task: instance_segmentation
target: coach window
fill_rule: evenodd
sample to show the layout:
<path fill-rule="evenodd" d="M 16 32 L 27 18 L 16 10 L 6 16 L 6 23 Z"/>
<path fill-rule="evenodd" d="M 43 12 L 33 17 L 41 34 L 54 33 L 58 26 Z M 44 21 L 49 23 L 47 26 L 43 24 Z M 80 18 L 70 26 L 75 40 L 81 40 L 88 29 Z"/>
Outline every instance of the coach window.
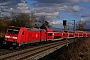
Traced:
<path fill-rule="evenodd" d="M 24 31 L 23 30 L 22 35 L 24 35 Z"/>

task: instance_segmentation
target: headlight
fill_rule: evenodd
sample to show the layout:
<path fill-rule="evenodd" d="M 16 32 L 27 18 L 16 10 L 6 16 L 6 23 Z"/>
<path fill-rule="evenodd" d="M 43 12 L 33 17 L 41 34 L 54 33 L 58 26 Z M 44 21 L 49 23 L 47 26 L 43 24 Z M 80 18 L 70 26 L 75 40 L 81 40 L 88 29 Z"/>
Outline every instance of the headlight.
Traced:
<path fill-rule="evenodd" d="M 5 38 L 10 38 L 10 36 L 5 36 Z"/>
<path fill-rule="evenodd" d="M 12 37 L 13 39 L 17 39 L 17 37 Z"/>

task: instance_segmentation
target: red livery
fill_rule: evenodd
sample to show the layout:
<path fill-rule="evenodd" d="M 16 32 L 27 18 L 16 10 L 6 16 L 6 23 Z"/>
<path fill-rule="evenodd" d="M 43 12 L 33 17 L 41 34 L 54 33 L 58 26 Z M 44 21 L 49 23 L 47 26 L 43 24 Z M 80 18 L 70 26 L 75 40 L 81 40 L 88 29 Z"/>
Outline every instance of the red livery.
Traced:
<path fill-rule="evenodd" d="M 48 28 L 44 29 L 31 28 L 33 29 L 29 28 L 23 27 L 9 26 L 6 33 L 4 37 L 4 43 L 5 45 L 14 46 L 21 46 L 28 43 L 33 43 L 38 42 L 51 40 L 54 41 L 54 40 L 66 38 L 66 37 L 69 38 L 74 37 L 72 38 L 79 37 L 89 37 L 90 35 L 90 34 L 84 31 L 77 31 L 73 32 L 69 31 L 66 32 L 62 30 L 63 31 L 60 31 L 56 32 L 58 31 L 53 31 L 53 30 Z"/>

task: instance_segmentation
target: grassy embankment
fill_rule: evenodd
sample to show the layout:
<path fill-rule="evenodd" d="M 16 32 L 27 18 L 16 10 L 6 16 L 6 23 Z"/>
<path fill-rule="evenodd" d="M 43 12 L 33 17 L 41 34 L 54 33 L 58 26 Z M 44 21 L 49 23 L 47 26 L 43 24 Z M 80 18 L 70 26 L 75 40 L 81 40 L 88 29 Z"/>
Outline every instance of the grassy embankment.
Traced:
<path fill-rule="evenodd" d="M 50 55 L 43 57 L 45 58 L 39 59 L 42 60 L 90 60 L 90 38 L 80 38 L 76 40 L 77 41 L 68 45 L 70 46 L 66 47 L 66 46 L 61 48 L 61 49 L 58 50 L 53 53 L 49 54 Z"/>

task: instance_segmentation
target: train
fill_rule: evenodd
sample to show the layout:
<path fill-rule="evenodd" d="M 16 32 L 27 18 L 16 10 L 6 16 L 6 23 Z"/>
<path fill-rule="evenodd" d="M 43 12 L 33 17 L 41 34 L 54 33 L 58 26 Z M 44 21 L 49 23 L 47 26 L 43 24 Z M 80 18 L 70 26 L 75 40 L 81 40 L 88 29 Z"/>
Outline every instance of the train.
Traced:
<path fill-rule="evenodd" d="M 33 28 L 19 27 L 15 26 L 9 26 L 7 29 L 6 34 L 5 32 L 4 40 L 3 44 L 5 45 L 12 46 L 19 46 L 19 47 L 26 44 L 31 43 L 41 42 L 44 41 L 44 42 L 51 41 L 59 40 L 67 38 L 72 38 L 85 37 L 89 37 L 90 35 L 90 33 L 89 32 L 81 31 L 63 31 L 65 30 L 54 31 L 53 29 L 47 28 L 43 29 Z"/>

